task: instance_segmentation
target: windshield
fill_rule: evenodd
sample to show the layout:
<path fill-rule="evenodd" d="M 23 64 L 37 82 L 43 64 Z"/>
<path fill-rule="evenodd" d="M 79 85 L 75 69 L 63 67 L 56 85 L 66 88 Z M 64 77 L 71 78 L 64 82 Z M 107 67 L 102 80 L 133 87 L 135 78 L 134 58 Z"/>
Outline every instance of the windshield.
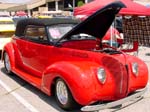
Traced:
<path fill-rule="evenodd" d="M 74 24 L 60 24 L 56 25 L 53 25 L 48 27 L 48 32 L 50 36 L 51 39 L 53 40 L 57 40 L 61 38 L 62 37 L 76 25 Z"/>

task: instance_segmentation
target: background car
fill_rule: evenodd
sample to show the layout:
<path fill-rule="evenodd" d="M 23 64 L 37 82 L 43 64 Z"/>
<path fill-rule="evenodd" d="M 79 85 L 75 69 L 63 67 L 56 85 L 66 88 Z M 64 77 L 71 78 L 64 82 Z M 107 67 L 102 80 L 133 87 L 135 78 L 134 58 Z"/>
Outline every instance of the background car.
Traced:
<path fill-rule="evenodd" d="M 9 17 L 0 17 L 0 50 L 2 50 L 5 44 L 9 42 L 11 39 L 11 38 L 15 31 L 15 26 L 13 20 Z"/>
<path fill-rule="evenodd" d="M 101 42 L 104 36 L 114 20 L 115 16 L 124 5 L 120 2 L 115 2 L 103 8 L 82 22 L 75 19 L 67 18 L 24 19 L 19 21 L 17 25 L 15 34 L 12 39 L 12 41 L 5 45 L 3 52 L 4 65 L 7 73 L 9 74 L 14 73 L 28 82 L 42 91 L 48 95 L 55 95 L 58 105 L 62 108 L 66 110 L 70 110 L 75 108 L 78 106 L 85 106 L 81 109 L 84 111 L 94 111 L 104 108 L 104 104 L 103 106 L 94 105 L 94 103 L 99 102 L 110 101 L 114 101 L 114 106 L 120 104 L 129 100 L 134 100 L 138 99 L 145 91 L 148 80 L 148 70 L 146 64 L 141 60 L 136 57 L 128 55 L 121 51 Z M 112 107 L 108 103 L 107 107 Z M 119 102 L 115 103 L 116 100 L 119 100 Z"/>

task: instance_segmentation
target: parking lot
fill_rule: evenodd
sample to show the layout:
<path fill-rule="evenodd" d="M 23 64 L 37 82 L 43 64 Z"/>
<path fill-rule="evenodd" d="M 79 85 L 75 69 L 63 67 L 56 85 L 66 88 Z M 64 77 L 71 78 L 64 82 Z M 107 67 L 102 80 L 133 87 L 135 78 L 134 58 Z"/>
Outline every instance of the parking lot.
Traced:
<path fill-rule="evenodd" d="M 0 62 L 0 112 L 64 112 L 63 110 L 58 107 L 53 96 L 50 97 L 46 95 L 39 90 L 29 84 L 15 75 L 7 75 L 5 72 L 4 67 L 2 62 Z M 150 87 L 149 82 L 147 86 L 148 88 L 148 89 L 144 95 L 143 99 L 138 101 L 134 103 L 130 102 L 128 102 L 125 104 L 120 108 L 106 109 L 99 112 L 150 112 L 150 105 L 149 107 L 150 101 Z M 138 57 L 145 61 L 149 68 L 149 72 L 150 70 L 150 57 L 148 53 L 150 53 L 150 48 L 142 47 L 139 50 Z M 80 112 L 80 110 L 77 110 L 73 112 Z"/>
<path fill-rule="evenodd" d="M 56 105 L 54 97 L 50 97 L 46 95 L 37 89 L 26 82 L 15 75 L 10 76 L 5 74 L 5 71 L 2 63 L 0 61 L 0 70 L 1 68 L 0 77 L 0 112 L 64 112 Z"/>

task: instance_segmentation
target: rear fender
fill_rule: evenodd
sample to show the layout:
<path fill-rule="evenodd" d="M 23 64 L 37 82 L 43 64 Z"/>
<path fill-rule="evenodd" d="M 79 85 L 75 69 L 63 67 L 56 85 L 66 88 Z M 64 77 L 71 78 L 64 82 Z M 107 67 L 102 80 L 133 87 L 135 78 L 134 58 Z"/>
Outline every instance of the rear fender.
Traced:
<path fill-rule="evenodd" d="M 12 70 L 15 66 L 15 59 L 14 52 L 14 48 L 12 43 L 9 43 L 4 46 L 1 56 L 2 54 L 2 58 L 1 58 L 3 62 L 4 58 L 4 53 L 7 52 L 10 60 L 11 68 Z"/>
<path fill-rule="evenodd" d="M 51 66 L 50 66 L 45 70 L 42 81 L 42 90 L 46 93 L 50 95 L 53 90 L 50 90 L 51 86 L 56 78 L 62 78 L 65 82 L 69 88 L 75 100 L 80 104 L 87 104 L 91 100 L 93 95 L 95 91 L 95 88 L 93 74 L 95 77 L 95 73 L 94 71 L 98 66 L 98 64 L 90 62 L 60 62 L 56 63 Z"/>

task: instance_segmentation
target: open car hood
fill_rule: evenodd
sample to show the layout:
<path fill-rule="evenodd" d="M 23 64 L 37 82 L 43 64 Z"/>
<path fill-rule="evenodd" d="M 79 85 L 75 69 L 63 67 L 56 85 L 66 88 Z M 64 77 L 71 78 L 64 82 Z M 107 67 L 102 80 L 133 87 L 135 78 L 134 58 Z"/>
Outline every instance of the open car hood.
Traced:
<path fill-rule="evenodd" d="M 118 12 L 119 12 L 121 8 L 125 7 L 125 6 L 122 2 L 118 1 L 116 2 L 114 2 L 102 8 L 90 16 L 82 22 L 77 25 L 71 30 L 62 37 L 59 41 L 65 38 L 67 38 L 71 36 L 71 35 L 80 34 L 78 33 L 83 33 L 91 35 L 98 38 L 103 38 L 103 37 L 111 25 L 115 18 L 116 14 L 118 14 Z"/>

